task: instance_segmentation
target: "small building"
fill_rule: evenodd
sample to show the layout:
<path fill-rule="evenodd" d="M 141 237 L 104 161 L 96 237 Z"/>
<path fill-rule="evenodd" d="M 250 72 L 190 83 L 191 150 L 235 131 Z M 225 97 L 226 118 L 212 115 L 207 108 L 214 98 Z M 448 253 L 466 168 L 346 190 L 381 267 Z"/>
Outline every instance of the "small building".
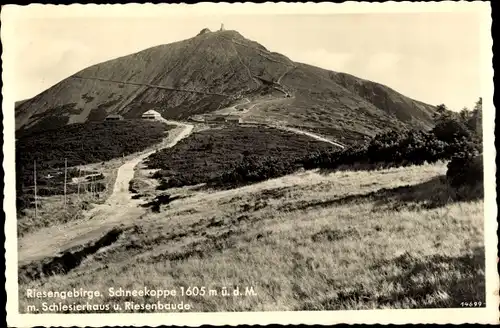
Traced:
<path fill-rule="evenodd" d="M 205 116 L 205 121 L 206 123 L 215 122 L 222 122 L 226 123 L 237 124 L 242 123 L 242 118 L 236 115 L 229 115 L 215 114 L 213 115 L 209 115 Z"/>
<path fill-rule="evenodd" d="M 205 121 L 208 122 L 225 122 L 226 120 L 226 115 L 208 115 L 206 116 L 205 117 Z"/>
<path fill-rule="evenodd" d="M 207 34 L 205 33 L 210 33 L 211 31 L 210 29 L 206 28 L 205 28 L 201 30 L 198 35 Z"/>
<path fill-rule="evenodd" d="M 123 117 L 123 116 L 115 114 L 111 114 L 109 115 L 104 119 L 107 121 L 117 121 L 125 119 Z"/>
<path fill-rule="evenodd" d="M 149 110 L 142 114 L 142 119 L 151 120 L 158 120 L 162 118 L 161 114 L 158 112 L 153 110 Z"/>
<path fill-rule="evenodd" d="M 189 117 L 190 120 L 196 122 L 201 122 L 201 123 L 205 122 L 205 120 L 203 116 L 199 115 L 194 115 Z"/>
<path fill-rule="evenodd" d="M 225 117 L 225 122 L 229 123 L 236 124 L 242 123 L 242 118 L 238 116 L 229 116 Z"/>

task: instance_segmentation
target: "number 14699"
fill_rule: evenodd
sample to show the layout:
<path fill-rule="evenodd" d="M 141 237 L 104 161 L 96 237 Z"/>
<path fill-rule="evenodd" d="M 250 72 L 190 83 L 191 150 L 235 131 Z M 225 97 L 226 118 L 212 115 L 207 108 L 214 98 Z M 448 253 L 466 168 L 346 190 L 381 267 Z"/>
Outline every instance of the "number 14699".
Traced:
<path fill-rule="evenodd" d="M 481 302 L 462 302 L 461 301 L 460 306 L 465 307 L 480 307 L 485 303 Z"/>

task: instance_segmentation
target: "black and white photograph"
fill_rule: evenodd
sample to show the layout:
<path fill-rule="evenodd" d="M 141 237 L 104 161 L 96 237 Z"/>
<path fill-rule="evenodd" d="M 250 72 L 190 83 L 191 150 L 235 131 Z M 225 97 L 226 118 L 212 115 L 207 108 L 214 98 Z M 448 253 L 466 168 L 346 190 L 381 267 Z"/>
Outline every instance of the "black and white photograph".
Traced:
<path fill-rule="evenodd" d="M 34 326 L 172 324 L 184 325 L 386 323 L 498 323 L 497 222 L 491 21 L 489 2 L 442 2 L 424 3 L 295 3 L 75 5 L 4 5 L 1 12 L 4 149 L 7 319 L 10 326 Z"/>

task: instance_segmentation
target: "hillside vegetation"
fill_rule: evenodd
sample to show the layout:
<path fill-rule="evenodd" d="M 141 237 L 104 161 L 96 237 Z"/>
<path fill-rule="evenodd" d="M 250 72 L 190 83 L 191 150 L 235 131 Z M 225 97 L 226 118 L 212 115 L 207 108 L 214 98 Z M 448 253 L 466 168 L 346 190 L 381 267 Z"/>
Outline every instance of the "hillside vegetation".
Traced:
<path fill-rule="evenodd" d="M 160 188 L 164 189 L 174 187 L 204 183 L 214 180 L 240 162 L 266 159 L 270 161 L 285 162 L 291 158 L 300 158 L 309 153 L 328 149 L 334 147 L 329 144 L 315 140 L 309 137 L 275 129 L 259 126 L 253 127 L 229 126 L 224 128 L 204 130 L 194 134 L 180 142 L 172 148 L 163 149 L 150 156 L 147 161 L 148 168 L 160 170 L 154 174 L 155 178 L 163 179 Z M 267 178 L 262 175 L 261 180 Z"/>
<path fill-rule="evenodd" d="M 434 107 L 408 98 L 385 86 L 349 75 L 294 62 L 283 55 L 272 52 L 256 42 L 247 39 L 235 31 L 206 32 L 186 40 L 150 48 L 137 53 L 104 62 L 82 70 L 62 81 L 33 98 L 16 105 L 16 130 L 42 129 L 46 127 L 91 121 L 102 121 L 109 113 L 119 113 L 128 118 L 137 117 L 149 109 L 154 109 L 162 113 L 163 117 L 173 119 L 186 119 L 195 114 L 207 113 L 235 104 L 243 97 L 253 100 L 269 95 L 270 101 L 254 103 L 245 117 L 248 121 L 278 121 L 333 137 L 346 144 L 351 144 L 380 132 L 386 128 L 431 128 Z"/>
<path fill-rule="evenodd" d="M 34 183 L 33 175 L 34 161 L 36 161 L 37 175 L 37 182 L 40 195 L 62 194 L 63 190 L 63 174 L 66 158 L 68 167 L 102 162 L 128 155 L 145 149 L 162 141 L 166 132 L 172 127 L 160 122 L 137 120 L 126 120 L 124 121 L 108 121 L 97 123 L 92 122 L 80 124 L 74 124 L 66 126 L 28 134 L 21 134 L 17 136 L 16 147 L 16 168 L 17 192 L 19 197 L 33 193 L 32 187 Z M 96 172 L 81 172 L 77 169 L 68 169 L 68 180 L 75 177 Z M 68 193 L 76 192 L 76 186 L 68 186 Z M 50 174 L 52 178 L 46 178 Z"/>
<path fill-rule="evenodd" d="M 151 172 L 137 169 L 135 177 L 139 182 L 136 198 L 144 198 L 143 205 L 126 208 L 110 222 L 89 220 L 72 226 L 73 234 L 94 226 L 81 242 L 81 236 L 70 240 L 64 253 L 37 257 L 35 253 L 19 267 L 19 310 L 26 313 L 28 304 L 40 307 L 44 299 L 26 299 L 26 289 L 55 290 L 70 290 L 76 280 L 84 289 L 99 290 L 103 295 L 99 302 L 110 306 L 93 312 L 153 311 L 158 302 L 174 307 L 171 311 L 257 311 L 448 308 L 473 300 L 481 307 L 485 307 L 484 206 L 483 200 L 481 120 L 482 104 L 480 99 L 474 109 L 456 114 L 439 105 L 434 119 L 434 127 L 430 132 L 411 130 L 391 131 L 376 136 L 363 145 L 338 151 L 331 145 L 270 128 L 233 126 L 201 131 L 184 140 L 169 152 L 161 150 L 149 158 L 148 165 L 162 169 L 155 174 L 162 182 L 159 187 L 168 191 L 152 191 L 155 186 L 146 176 Z M 109 294 L 109 287 L 128 290 L 159 289 L 177 290 L 177 296 L 159 299 L 145 296 L 116 298 Z M 205 181 L 212 188 L 168 188 Z M 131 310 L 124 307 L 124 302 L 149 304 L 148 308 Z M 210 291 L 211 295 L 181 295 L 187 289 Z M 239 289 L 243 297 L 226 297 L 222 291 Z M 61 299 L 61 304 L 85 304 L 86 299 Z M 300 167 L 320 169 L 297 172 Z M 178 307 L 181 302 L 190 306 L 183 309 Z"/>
<path fill-rule="evenodd" d="M 482 160 L 473 158 L 482 156 L 481 99 L 474 110 L 463 112 L 459 115 L 442 107 L 434 117 L 435 127 L 429 131 L 424 131 L 411 129 L 393 130 L 378 134 L 362 143 L 343 149 L 299 135 L 270 128 L 256 127 L 233 127 L 203 131 L 188 138 L 171 149 L 163 150 L 151 156 L 148 163 L 151 169 L 162 169 L 153 176 L 161 180 L 160 189 L 205 183 L 208 187 L 221 188 L 230 188 L 274 178 L 293 173 L 300 169 L 311 169 L 318 168 L 332 171 L 339 170 L 371 170 L 452 160 L 452 175 L 469 175 L 470 179 L 459 178 L 458 180 L 470 185 L 482 181 Z"/>
<path fill-rule="evenodd" d="M 36 288 L 42 290 L 70 290 L 77 280 L 80 287 L 100 291 L 105 295 L 98 303 L 122 304 L 126 301 L 154 304 L 158 303 L 191 304 L 190 312 L 219 311 L 267 311 L 458 307 L 465 299 L 485 303 L 483 225 L 483 200 L 454 200 L 445 177 L 446 165 L 439 163 L 373 171 L 322 173 L 309 171 L 225 192 L 212 193 L 198 192 L 189 197 L 177 198 L 160 207 L 160 213 L 150 213 L 134 223 L 116 228 L 99 241 L 105 247 L 94 253 L 97 246 L 90 245 L 82 251 L 88 257 L 83 261 L 66 267 L 66 271 L 55 276 L 37 276 L 37 263 L 20 268 L 19 310 L 25 313 L 27 304 L 39 305 L 47 299 L 26 299 L 26 288 Z M 115 298 L 108 296 L 108 288 L 143 289 L 145 285 L 151 289 L 200 288 L 217 290 L 217 296 L 181 296 L 162 298 L 135 297 Z M 255 296 L 223 297 L 221 293 L 223 287 L 230 291 L 237 287 L 243 292 L 248 287 L 253 289 Z M 86 299 L 65 299 L 63 304 L 86 303 Z M 109 311 L 130 312 L 124 309 L 116 310 L 111 307 Z"/>

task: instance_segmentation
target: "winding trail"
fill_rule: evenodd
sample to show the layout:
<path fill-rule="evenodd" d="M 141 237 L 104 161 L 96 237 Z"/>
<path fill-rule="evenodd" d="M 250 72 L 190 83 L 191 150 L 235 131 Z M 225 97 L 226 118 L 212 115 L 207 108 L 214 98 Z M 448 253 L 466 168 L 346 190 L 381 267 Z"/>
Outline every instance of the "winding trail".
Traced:
<path fill-rule="evenodd" d="M 243 113 L 248 111 L 248 109 L 239 110 L 235 107 L 240 106 L 250 103 L 250 100 L 247 98 L 242 99 L 246 102 L 242 103 L 238 103 L 231 106 L 219 109 L 211 113 L 212 114 L 231 114 L 236 112 L 237 113 Z"/>
<path fill-rule="evenodd" d="M 145 152 L 123 164 L 118 170 L 117 177 L 113 188 L 113 192 L 108 199 L 105 204 L 100 206 L 110 206 L 112 207 L 126 205 L 131 203 L 131 196 L 129 192 L 129 182 L 134 178 L 134 170 L 137 165 L 157 150 L 151 150 L 146 152 Z M 173 140 L 166 144 L 162 145 L 162 148 L 168 148 L 172 147 L 192 132 L 193 126 L 194 125 L 181 123 L 174 121 L 170 121 L 160 118 L 159 120 L 170 125 L 175 125 L 182 128 L 182 129 Z"/>
<path fill-rule="evenodd" d="M 120 84 L 131 85 L 142 87 L 146 87 L 166 90 L 173 91 L 201 94 L 208 95 L 216 95 L 220 96 L 229 97 L 229 95 L 221 93 L 211 92 L 206 92 L 197 90 L 189 89 L 177 88 L 159 85 L 149 84 L 130 81 L 124 81 L 108 79 L 101 78 L 95 77 L 85 77 L 76 75 L 69 77 L 74 79 L 89 80 L 105 82 Z"/>
<path fill-rule="evenodd" d="M 18 248 L 18 259 L 20 265 L 58 254 L 74 247 L 78 247 L 99 238 L 105 233 L 118 225 L 131 223 L 145 213 L 146 209 L 140 206 L 143 200 L 137 199 L 132 199 L 129 190 L 129 182 L 133 179 L 135 166 L 157 150 L 149 149 L 132 158 L 119 167 L 112 193 L 105 203 L 97 206 L 85 213 L 86 220 L 80 220 L 61 225 L 47 227 L 26 235 L 19 239 Z M 190 135 L 194 126 L 190 124 L 166 120 L 162 118 L 160 120 L 168 124 L 177 126 L 162 143 L 158 149 L 172 147 L 184 138 Z M 176 133 L 175 138 L 169 138 Z"/>
<path fill-rule="evenodd" d="M 343 149 L 345 148 L 345 146 L 339 143 L 318 135 L 311 132 L 301 130 L 296 128 L 285 126 L 272 126 L 275 127 L 275 128 L 291 132 L 298 134 L 305 135 L 320 141 L 328 143 L 334 145 Z"/>

